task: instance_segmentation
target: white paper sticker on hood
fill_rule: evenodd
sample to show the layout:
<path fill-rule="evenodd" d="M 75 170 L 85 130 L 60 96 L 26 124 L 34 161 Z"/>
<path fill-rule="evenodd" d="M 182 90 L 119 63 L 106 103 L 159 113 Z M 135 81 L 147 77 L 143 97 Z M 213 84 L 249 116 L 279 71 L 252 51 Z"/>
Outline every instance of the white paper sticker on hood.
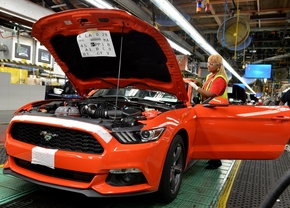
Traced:
<path fill-rule="evenodd" d="M 94 30 L 90 30 L 90 31 L 85 32 L 77 36 L 77 40 L 78 44 L 82 57 L 116 57 L 116 55 L 111 37 L 109 31 Z"/>

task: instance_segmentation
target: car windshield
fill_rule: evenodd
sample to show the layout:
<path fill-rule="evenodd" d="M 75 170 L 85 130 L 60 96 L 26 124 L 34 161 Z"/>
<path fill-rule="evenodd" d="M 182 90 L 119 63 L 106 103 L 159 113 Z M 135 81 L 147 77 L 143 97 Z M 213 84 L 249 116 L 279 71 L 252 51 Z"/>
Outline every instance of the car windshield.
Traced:
<path fill-rule="evenodd" d="M 95 90 L 94 94 L 91 94 L 90 98 L 101 97 L 115 97 L 116 95 L 129 98 L 136 98 L 148 100 L 158 101 L 173 102 L 177 102 L 178 100 L 176 96 L 165 92 L 159 91 L 148 90 L 132 88 L 133 87 L 128 87 L 124 88 L 120 88 L 118 89 L 116 88 L 105 89 L 101 89 Z"/>

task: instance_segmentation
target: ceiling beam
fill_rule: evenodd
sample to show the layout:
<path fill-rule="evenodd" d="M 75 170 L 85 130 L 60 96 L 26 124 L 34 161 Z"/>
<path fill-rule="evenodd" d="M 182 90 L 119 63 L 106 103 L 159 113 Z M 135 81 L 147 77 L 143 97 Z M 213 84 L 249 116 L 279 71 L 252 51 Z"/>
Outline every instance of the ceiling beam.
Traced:
<path fill-rule="evenodd" d="M 268 15 L 283 14 L 280 12 L 286 12 L 290 11 L 290 8 L 274 8 L 276 9 L 272 9 L 254 10 L 240 10 L 239 13 L 240 16 L 247 15 L 256 15 L 261 14 L 259 15 L 268 14 Z M 225 16 L 224 15 L 224 12 L 215 12 L 215 14 L 201 13 L 194 13 L 190 14 L 190 17 L 193 18 L 207 18 L 216 16 L 221 17 Z"/>
<path fill-rule="evenodd" d="M 272 31 L 270 32 L 275 31 L 284 31 L 284 27 L 282 25 L 279 29 L 279 27 L 266 27 L 256 28 L 258 27 L 251 28 L 250 32 L 257 32 Z M 219 28 L 215 29 L 213 28 L 211 29 L 207 29 L 202 31 L 202 34 L 212 34 L 212 33 L 216 34 L 218 29 Z M 288 29 L 289 31 L 290 29 L 290 28 Z"/>
<path fill-rule="evenodd" d="M 253 63 L 262 63 L 266 61 L 270 61 L 279 60 L 286 58 L 290 56 L 290 54 L 286 54 L 282 55 L 279 55 L 263 59 L 252 62 Z"/>
<path fill-rule="evenodd" d="M 175 6 L 180 7 L 196 6 L 195 0 L 194 3 L 186 3 L 174 4 Z M 209 1 L 211 5 L 217 5 L 224 4 L 225 2 L 225 0 L 211 0 Z M 240 4 L 241 3 L 246 2 L 252 2 L 257 0 L 238 0 Z M 229 1 L 228 4 L 231 4 L 231 1 Z"/>
<path fill-rule="evenodd" d="M 0 16 L 2 16 L 7 19 L 7 18 L 11 17 L 22 20 L 23 22 L 27 22 L 28 25 L 31 25 L 40 18 L 42 17 L 53 13 L 54 12 L 50 10 L 36 4 L 29 1 L 22 1 L 24 0 L 18 1 L 13 0 L 15 1 L 0 0 Z"/>
<path fill-rule="evenodd" d="M 215 10 L 211 4 L 210 6 L 210 10 L 212 14 L 213 15 L 215 15 L 213 17 L 217 23 L 219 27 L 220 26 L 222 25 L 222 23 L 218 16 L 215 16 L 216 13 Z"/>
<path fill-rule="evenodd" d="M 260 4 L 259 0 L 257 0 L 257 6 L 258 16 L 260 13 Z M 258 28 L 261 28 L 261 22 L 262 21 L 258 20 Z"/>
<path fill-rule="evenodd" d="M 271 31 L 284 31 L 285 29 L 285 25 L 269 27 L 255 27 L 256 22 L 251 21 L 249 23 L 251 27 L 250 31 L 252 32 Z M 203 27 L 198 31 L 203 34 L 217 33 L 218 28 L 219 28 L 217 24 L 213 23 L 207 23 L 209 24 L 204 24 L 200 25 Z M 159 26 L 160 31 L 161 30 L 170 31 L 179 31 L 182 29 L 178 26 Z M 265 20 L 260 22 L 263 23 L 278 23 L 282 21 L 272 20 L 268 20 L 270 21 Z M 200 28 L 199 27 L 199 26 L 193 24 L 196 29 Z M 287 21 L 285 20 L 282 22 L 286 24 Z M 210 29 L 202 29 L 204 28 L 212 28 Z M 286 28 L 286 30 L 290 30 L 290 28 Z"/>
<path fill-rule="evenodd" d="M 250 16 L 250 20 L 258 20 L 265 19 L 269 20 L 278 19 L 286 19 L 287 15 L 286 13 L 279 13 L 277 14 L 272 14 L 258 15 L 254 15 Z"/>

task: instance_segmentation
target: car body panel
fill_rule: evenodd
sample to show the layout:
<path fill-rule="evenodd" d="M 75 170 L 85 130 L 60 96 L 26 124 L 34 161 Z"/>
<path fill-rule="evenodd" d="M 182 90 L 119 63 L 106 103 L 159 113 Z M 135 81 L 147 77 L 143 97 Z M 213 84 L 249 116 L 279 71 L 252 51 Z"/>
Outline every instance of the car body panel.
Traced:
<path fill-rule="evenodd" d="M 133 85 L 146 89 L 157 89 L 174 94 L 182 101 L 187 100 L 186 94 L 177 60 L 173 50 L 164 36 L 158 30 L 147 23 L 122 10 L 108 10 L 83 9 L 72 11 L 59 13 L 41 18 L 33 27 L 32 35 L 36 38 L 48 49 L 67 76 L 80 96 L 86 96 L 91 90 L 96 89 L 114 87 L 118 85 L 121 87 Z M 107 56 L 106 54 L 98 55 L 98 52 L 105 48 L 107 44 L 112 44 L 108 47 L 114 47 L 114 53 Z M 86 53 L 81 49 L 86 47 L 87 51 L 92 51 L 98 46 L 98 51 L 94 51 L 87 56 L 83 57 L 81 53 Z M 101 35 L 108 35 L 108 41 L 98 41 Z M 110 31 L 110 36 L 107 34 L 97 34 L 103 31 Z M 121 56 L 123 61 L 119 61 Z M 118 69 L 122 72 L 118 74 Z"/>
<path fill-rule="evenodd" d="M 278 157 L 284 149 L 284 144 L 277 145 L 275 139 L 286 138 L 289 136 L 288 128 L 290 119 L 289 114 L 290 110 L 288 107 L 274 106 L 243 106 L 232 105 L 225 107 L 214 107 L 214 108 L 198 106 L 195 107 L 196 113 L 198 120 L 196 128 L 197 130 L 196 138 L 204 138 L 196 140 L 192 148 L 193 158 L 216 157 L 234 159 L 250 159 L 254 158 L 261 159 L 273 159 L 273 157 Z"/>

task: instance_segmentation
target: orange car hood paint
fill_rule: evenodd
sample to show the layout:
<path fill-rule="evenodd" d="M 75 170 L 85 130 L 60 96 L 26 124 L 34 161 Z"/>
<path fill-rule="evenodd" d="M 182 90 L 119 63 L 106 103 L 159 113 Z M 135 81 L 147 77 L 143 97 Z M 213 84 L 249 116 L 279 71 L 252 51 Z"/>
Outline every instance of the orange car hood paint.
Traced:
<path fill-rule="evenodd" d="M 180 101 L 185 102 L 188 100 L 180 69 L 174 52 L 166 39 L 156 28 L 132 15 L 123 10 L 89 9 L 76 9 L 55 14 L 41 18 L 33 26 L 32 35 L 42 43 L 48 50 L 62 69 L 77 91 L 82 96 L 87 96 L 91 90 L 101 88 L 115 88 L 118 84 L 119 87 L 134 86 L 143 89 L 159 90 L 176 95 Z"/>

